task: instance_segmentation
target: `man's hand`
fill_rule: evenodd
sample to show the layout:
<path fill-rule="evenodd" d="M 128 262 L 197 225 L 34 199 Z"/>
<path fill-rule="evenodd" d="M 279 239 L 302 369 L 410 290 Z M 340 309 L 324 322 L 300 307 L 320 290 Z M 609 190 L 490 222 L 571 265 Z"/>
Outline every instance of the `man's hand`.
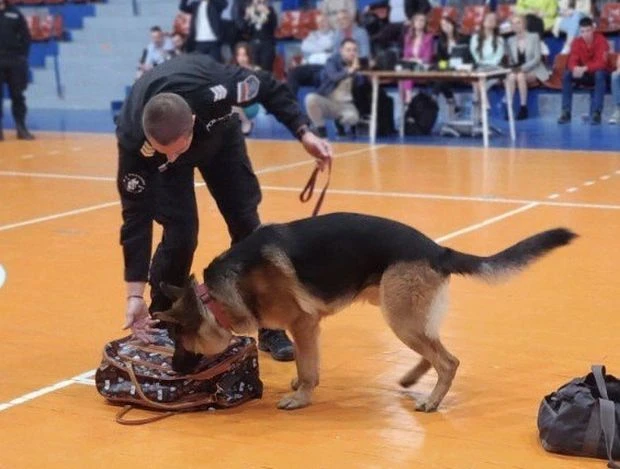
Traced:
<path fill-rule="evenodd" d="M 573 77 L 577 79 L 578 79 L 582 78 L 584 74 L 587 70 L 587 67 L 583 66 L 582 67 L 578 66 L 573 69 Z"/>
<path fill-rule="evenodd" d="M 135 297 L 129 297 L 127 302 L 126 319 L 123 329 L 131 328 L 134 337 L 146 343 L 152 343 L 153 340 L 150 334 L 154 333 L 157 330 L 153 328 L 159 321 L 151 318 L 149 314 L 147 305 L 143 298 Z"/>
<path fill-rule="evenodd" d="M 332 149 L 330 144 L 328 141 L 317 136 L 313 133 L 308 131 L 301 137 L 302 144 L 307 153 L 308 153 L 314 157 L 321 171 L 325 168 L 328 159 L 330 159 L 333 155 Z"/>
<path fill-rule="evenodd" d="M 360 66 L 359 58 L 357 57 L 356 56 L 352 63 L 348 68 L 349 73 L 353 73 L 359 70 Z"/>

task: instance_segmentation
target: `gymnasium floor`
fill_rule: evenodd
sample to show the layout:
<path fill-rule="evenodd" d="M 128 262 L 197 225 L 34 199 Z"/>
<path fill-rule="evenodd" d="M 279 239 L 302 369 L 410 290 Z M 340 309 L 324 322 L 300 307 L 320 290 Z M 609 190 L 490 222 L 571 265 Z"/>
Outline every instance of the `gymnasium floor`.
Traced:
<path fill-rule="evenodd" d="M 203 468 L 601 468 L 605 462 L 556 456 L 545 452 L 537 440 L 536 417 L 541 398 L 573 377 L 586 374 L 593 363 L 605 363 L 610 373 L 620 373 L 617 332 L 620 285 L 616 278 L 620 255 L 617 238 L 620 228 L 620 159 L 616 129 L 600 128 L 606 137 L 597 141 L 603 147 L 616 146 L 616 152 L 432 146 L 388 144 L 338 143 L 331 188 L 322 211 L 357 211 L 390 217 L 411 224 L 447 246 L 478 254 L 490 254 L 542 229 L 566 225 L 582 235 L 573 245 L 558 250 L 506 284 L 490 286 L 470 278 L 453 278 L 450 310 L 442 328 L 443 344 L 462 361 L 452 388 L 437 414 L 414 413 L 415 398 L 430 392 L 436 377 L 432 372 L 410 391 L 399 390 L 397 379 L 418 360 L 385 326 L 378 310 L 366 305 L 353 307 L 324 322 L 322 336 L 322 377 L 312 407 L 288 413 L 274 408 L 294 373 L 293 363 L 278 363 L 261 354 L 260 366 L 265 388 L 264 398 L 227 411 L 182 414 L 147 426 L 125 427 L 113 422 L 117 410 L 97 394 L 92 378 L 105 341 L 123 336 L 124 294 L 119 237 L 120 212 L 115 186 L 115 140 L 110 133 L 43 132 L 39 128 L 36 142 L 16 142 L 11 131 L 0 147 L 0 264 L 7 277 L 0 291 L 3 326 L 0 332 L 0 468 L 91 468 L 100 467 Z M 309 215 L 312 207 L 298 203 L 297 195 L 313 167 L 297 142 L 255 139 L 247 142 L 265 194 L 260 213 L 264 221 L 284 221 Z M 193 271 L 199 273 L 210 259 L 229 245 L 225 228 L 205 187 L 198 187 L 201 233 Z"/>

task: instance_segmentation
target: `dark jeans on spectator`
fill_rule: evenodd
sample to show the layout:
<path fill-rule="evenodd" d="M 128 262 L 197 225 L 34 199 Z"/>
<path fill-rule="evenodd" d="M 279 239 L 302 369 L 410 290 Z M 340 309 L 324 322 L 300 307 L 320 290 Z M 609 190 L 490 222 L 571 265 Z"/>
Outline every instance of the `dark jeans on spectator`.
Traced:
<path fill-rule="evenodd" d="M 255 65 L 266 71 L 272 72 L 275 58 L 275 41 L 257 40 L 255 39 L 251 41 L 253 60 Z"/>
<path fill-rule="evenodd" d="M 320 84 L 320 74 L 323 68 L 323 65 L 308 64 L 302 64 L 291 69 L 288 73 L 287 82 L 294 96 L 297 97 L 300 86 L 310 86 L 317 89 Z"/>
<path fill-rule="evenodd" d="M 223 61 L 222 60 L 221 51 L 221 41 L 210 41 L 206 42 L 196 42 L 195 46 L 194 51 L 197 52 L 209 55 L 215 60 L 219 62 Z"/>
<path fill-rule="evenodd" d="M 604 70 L 600 70 L 593 73 L 587 72 L 579 79 L 573 78 L 571 71 L 567 70 L 563 74 L 562 89 L 562 111 L 566 111 L 570 112 L 572 108 L 572 98 L 574 85 L 580 85 L 589 87 L 594 86 L 594 90 L 591 94 L 591 104 L 590 106 L 591 112 L 602 112 L 604 97 L 606 90 L 608 73 Z"/>

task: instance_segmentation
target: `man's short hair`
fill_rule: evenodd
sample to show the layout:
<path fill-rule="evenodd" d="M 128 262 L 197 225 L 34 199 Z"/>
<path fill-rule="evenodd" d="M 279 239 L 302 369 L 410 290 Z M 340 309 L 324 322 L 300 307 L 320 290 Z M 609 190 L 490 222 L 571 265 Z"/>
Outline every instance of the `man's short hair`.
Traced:
<path fill-rule="evenodd" d="M 150 28 L 150 32 L 152 33 L 156 32 L 161 33 L 162 31 L 161 27 L 159 26 L 153 26 Z"/>
<path fill-rule="evenodd" d="M 172 93 L 162 93 L 156 95 L 149 100 L 143 109 L 142 122 L 143 129 L 147 137 L 151 138 L 161 145 L 167 145 L 174 142 L 183 136 L 188 135 L 192 132 L 193 126 L 193 113 L 187 102 L 179 95 Z"/>
<path fill-rule="evenodd" d="M 592 18 L 588 17 L 584 17 L 580 19 L 579 23 L 579 27 L 590 27 L 594 25 Z"/>
<path fill-rule="evenodd" d="M 351 43 L 357 46 L 357 43 L 354 39 L 350 38 L 346 38 L 342 40 L 340 44 L 340 48 L 341 48 L 347 44 L 347 43 Z"/>

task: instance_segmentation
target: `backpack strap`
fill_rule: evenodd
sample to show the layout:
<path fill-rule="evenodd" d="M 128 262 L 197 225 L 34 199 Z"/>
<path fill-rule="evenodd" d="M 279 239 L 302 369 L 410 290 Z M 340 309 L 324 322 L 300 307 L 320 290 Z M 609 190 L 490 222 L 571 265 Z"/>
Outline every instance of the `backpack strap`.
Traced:
<path fill-rule="evenodd" d="M 620 469 L 620 464 L 613 461 L 612 452 L 616 429 L 615 414 L 615 403 L 609 399 L 605 383 L 605 367 L 600 365 L 596 365 L 592 367 L 592 372 L 595 378 L 599 392 L 602 397 L 599 398 L 600 420 L 604 436 L 608 459 L 608 468 L 613 469 Z"/>
<path fill-rule="evenodd" d="M 117 414 L 115 419 L 117 423 L 124 425 L 140 425 L 154 422 L 171 416 L 177 414 L 177 412 L 168 411 L 159 415 L 154 416 L 140 419 L 134 419 L 130 420 L 123 417 L 136 407 L 132 405 L 125 405 Z"/>

